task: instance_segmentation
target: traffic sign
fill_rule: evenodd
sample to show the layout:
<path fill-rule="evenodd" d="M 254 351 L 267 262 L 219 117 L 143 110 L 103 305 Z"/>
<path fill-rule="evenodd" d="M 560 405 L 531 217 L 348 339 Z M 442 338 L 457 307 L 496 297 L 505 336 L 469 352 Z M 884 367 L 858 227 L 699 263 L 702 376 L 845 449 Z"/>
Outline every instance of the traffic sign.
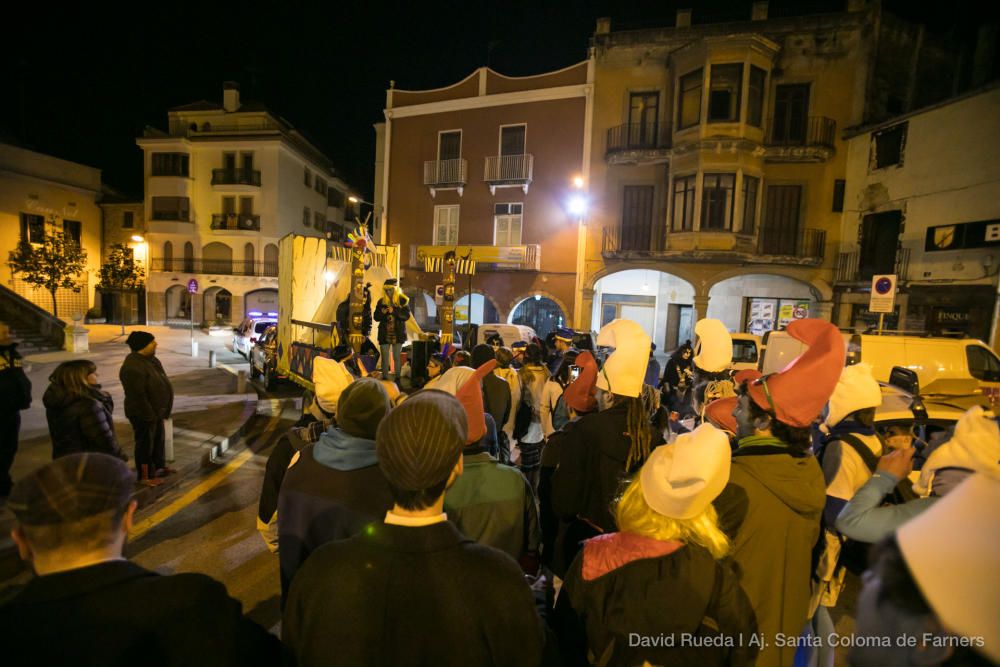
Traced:
<path fill-rule="evenodd" d="M 198 291 L 199 287 L 198 281 L 192 278 L 187 285 L 188 292 L 195 295 Z"/>
<path fill-rule="evenodd" d="M 869 311 L 873 313 L 890 313 L 894 312 L 897 281 L 897 276 L 893 274 L 874 275 L 872 280 Z"/>

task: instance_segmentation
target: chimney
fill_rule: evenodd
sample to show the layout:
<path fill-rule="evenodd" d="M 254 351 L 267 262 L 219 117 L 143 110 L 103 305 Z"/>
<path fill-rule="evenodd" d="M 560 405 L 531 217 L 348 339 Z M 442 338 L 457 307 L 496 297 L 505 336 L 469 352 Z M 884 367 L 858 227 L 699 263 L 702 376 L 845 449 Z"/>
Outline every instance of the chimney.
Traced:
<path fill-rule="evenodd" d="M 596 30 L 596 35 L 606 35 L 610 33 L 611 29 L 611 17 L 602 17 L 597 19 Z"/>
<path fill-rule="evenodd" d="M 676 13 L 676 28 L 691 28 L 692 9 L 678 9 Z"/>
<path fill-rule="evenodd" d="M 236 112 L 240 107 L 240 87 L 238 82 L 230 81 L 223 82 L 223 107 L 226 112 Z"/>
<path fill-rule="evenodd" d="M 994 59 L 996 48 L 998 24 L 984 24 L 979 27 L 973 59 L 972 79 L 971 83 L 973 87 L 978 87 L 988 82 L 994 67 Z"/>
<path fill-rule="evenodd" d="M 768 0 L 761 0 L 753 2 L 751 18 L 752 21 L 765 21 L 768 17 Z"/>

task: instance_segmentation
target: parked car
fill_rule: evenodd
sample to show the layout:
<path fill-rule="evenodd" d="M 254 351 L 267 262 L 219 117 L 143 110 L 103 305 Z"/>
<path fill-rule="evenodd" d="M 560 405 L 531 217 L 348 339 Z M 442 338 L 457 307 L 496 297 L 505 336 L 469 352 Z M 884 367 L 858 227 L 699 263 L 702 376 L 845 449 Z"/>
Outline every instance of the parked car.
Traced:
<path fill-rule="evenodd" d="M 252 316 L 243 320 L 240 325 L 233 329 L 233 350 L 249 360 L 250 351 L 258 339 L 269 326 L 278 324 L 276 317 L 266 316 Z"/>
<path fill-rule="evenodd" d="M 263 383 L 268 390 L 274 389 L 278 379 L 277 364 L 277 326 L 272 324 L 268 326 L 251 349 L 249 358 L 250 364 L 250 375 L 251 379 L 263 378 Z"/>

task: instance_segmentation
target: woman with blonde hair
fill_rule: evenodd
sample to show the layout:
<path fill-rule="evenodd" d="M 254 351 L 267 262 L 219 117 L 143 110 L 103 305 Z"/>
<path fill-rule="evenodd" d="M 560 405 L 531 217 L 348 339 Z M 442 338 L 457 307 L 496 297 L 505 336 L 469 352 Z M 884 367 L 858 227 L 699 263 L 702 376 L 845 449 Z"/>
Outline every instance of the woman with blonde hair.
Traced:
<path fill-rule="evenodd" d="M 588 539 L 570 568 L 559 595 L 555 613 L 556 630 L 569 664 L 636 665 L 645 663 L 679 665 L 750 665 L 757 651 L 751 638 L 756 630 L 753 610 L 727 557 L 732 545 L 720 528 L 712 503 L 729 481 L 730 451 L 727 435 L 707 423 L 670 444 L 656 448 L 617 501 L 614 510 L 618 531 Z"/>
<path fill-rule="evenodd" d="M 75 360 L 61 363 L 50 376 L 50 384 L 42 397 L 53 447 L 53 459 L 77 452 L 98 452 L 108 454 L 127 461 L 128 457 L 120 448 L 114 431 L 113 418 L 113 401 L 110 395 L 102 390 L 97 378 L 97 366 L 89 360 Z"/>

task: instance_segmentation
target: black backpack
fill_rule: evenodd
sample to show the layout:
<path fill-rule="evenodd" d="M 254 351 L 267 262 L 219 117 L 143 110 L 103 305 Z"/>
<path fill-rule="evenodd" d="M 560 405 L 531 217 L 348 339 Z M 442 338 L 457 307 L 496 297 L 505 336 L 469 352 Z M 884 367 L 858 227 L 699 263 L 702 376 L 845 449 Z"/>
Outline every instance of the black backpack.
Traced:
<path fill-rule="evenodd" d="M 533 410 L 529 401 L 526 400 L 522 394 L 522 399 L 519 404 L 515 416 L 513 432 L 513 437 L 519 441 L 526 435 L 531 425 L 533 416 Z"/>

